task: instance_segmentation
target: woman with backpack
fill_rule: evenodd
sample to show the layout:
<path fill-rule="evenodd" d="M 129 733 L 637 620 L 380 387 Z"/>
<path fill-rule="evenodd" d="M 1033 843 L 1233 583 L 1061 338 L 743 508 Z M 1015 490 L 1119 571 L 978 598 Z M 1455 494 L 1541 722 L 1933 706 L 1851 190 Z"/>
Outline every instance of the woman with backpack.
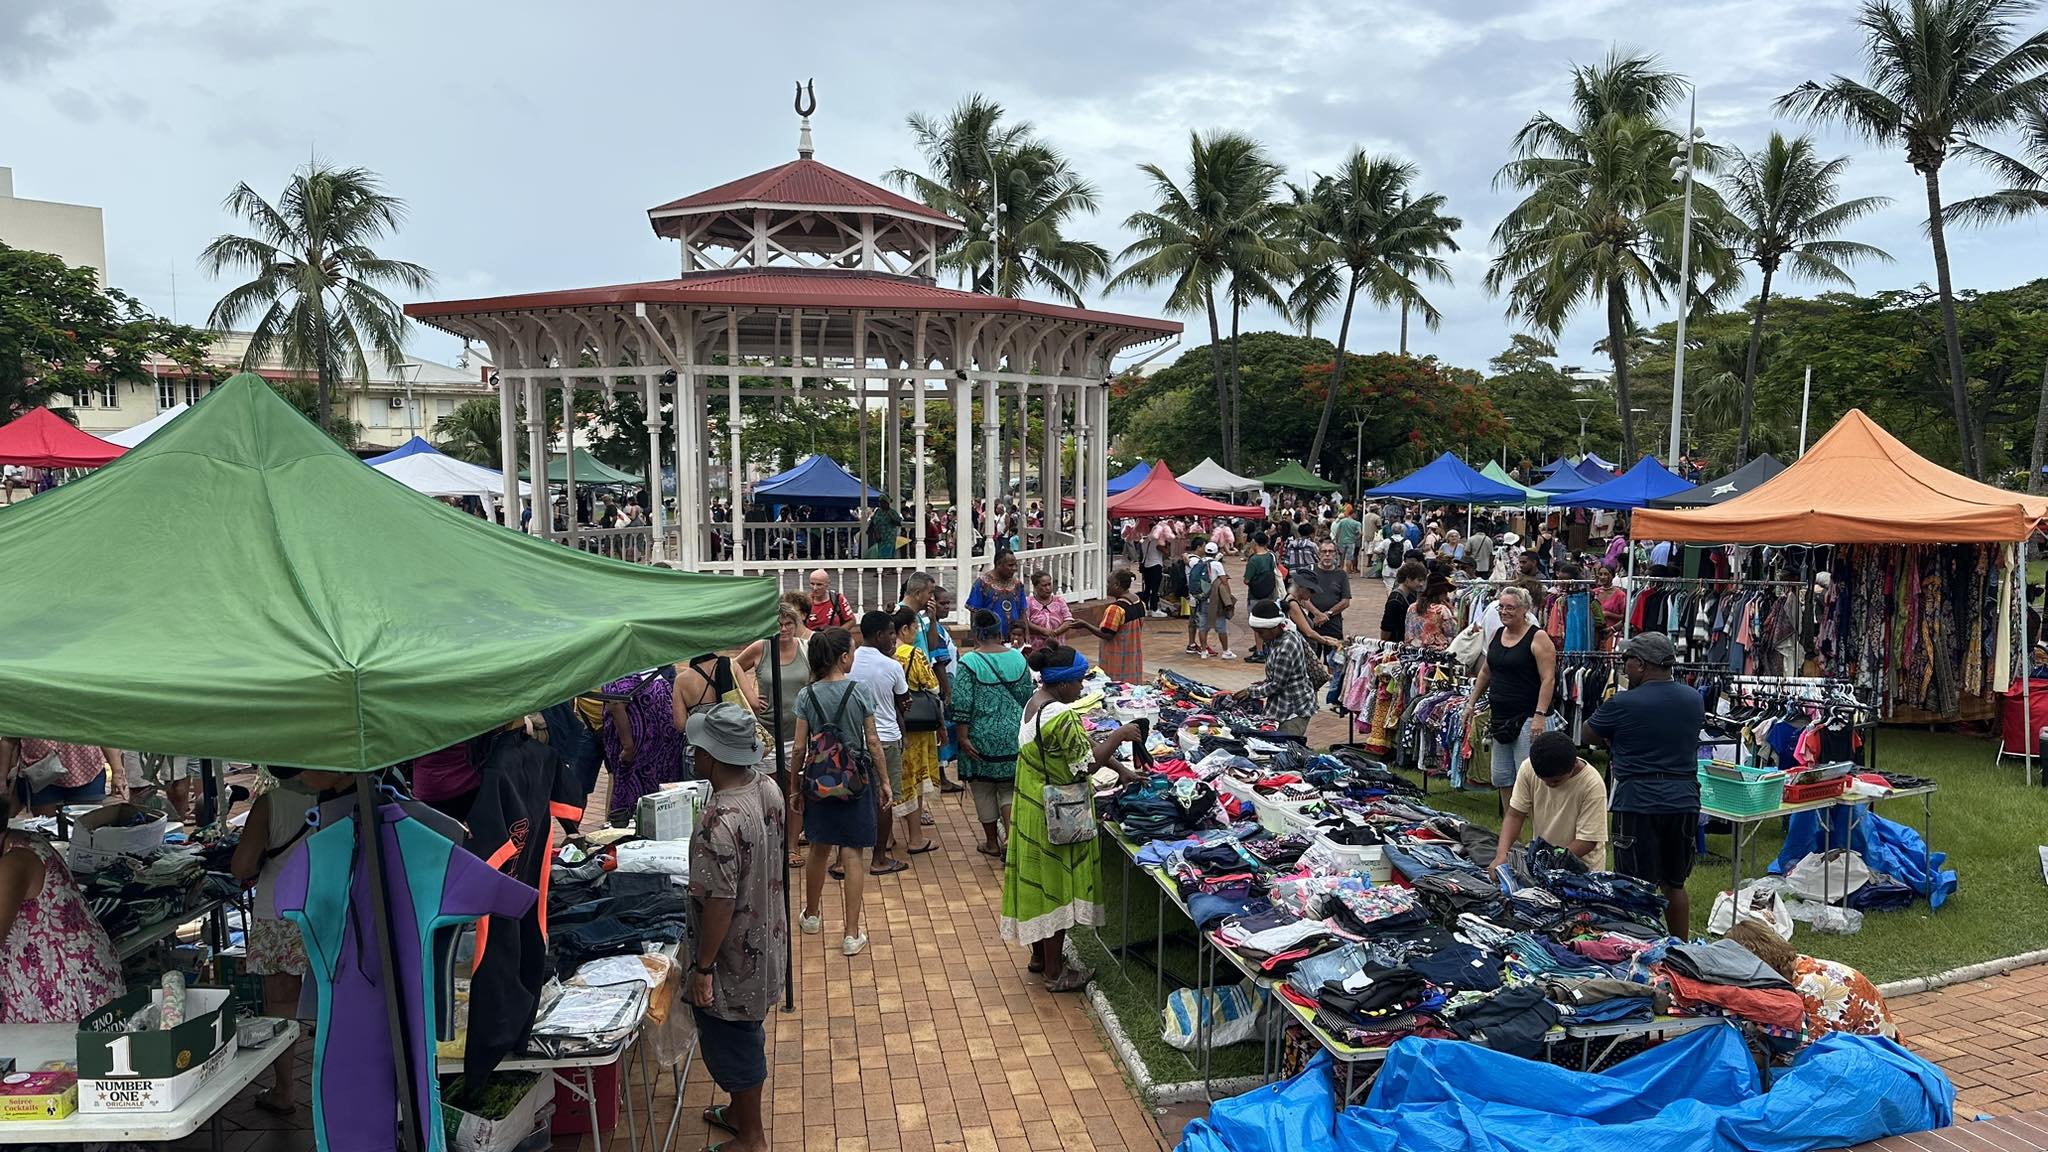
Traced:
<path fill-rule="evenodd" d="M 881 766 L 886 762 L 875 722 L 875 706 L 860 683 L 849 678 L 854 648 L 853 637 L 846 629 L 832 628 L 815 632 L 808 648 L 813 681 L 799 693 L 795 706 L 794 758 L 792 766 L 794 806 L 801 815 L 809 850 L 804 908 L 797 924 L 805 934 L 818 934 L 822 928 L 821 904 L 829 857 L 835 849 L 871 850 L 878 841 L 879 812 L 892 806 L 891 784 Z M 866 872 L 858 867 L 847 869 L 843 883 L 844 907 L 842 953 L 856 955 L 868 945 L 861 914 Z"/>
<path fill-rule="evenodd" d="M 1018 743 L 1023 704 L 1035 691 L 1025 656 L 1003 644 L 1000 621 L 988 610 L 977 610 L 971 620 L 976 645 L 958 659 L 949 718 L 960 753 L 960 774 L 972 793 L 976 814 L 984 832 L 984 842 L 976 847 L 981 854 L 999 859 L 1003 858 L 1003 834 L 1011 822 Z M 1121 570 L 1127 591 L 1130 580 L 1129 570 Z"/>
<path fill-rule="evenodd" d="M 1068 929 L 1104 923 L 1100 848 L 1094 821 L 1094 798 L 1089 778 L 1098 768 L 1109 767 L 1127 781 L 1139 777 L 1119 766 L 1116 753 L 1123 744 L 1132 744 L 1134 763 L 1143 771 L 1151 762 L 1144 750 L 1145 725 L 1126 723 L 1093 744 L 1072 705 L 1078 698 L 1090 663 L 1071 647 L 1056 646 L 1035 652 L 1029 660 L 1042 685 L 1026 704 L 1018 736 L 1019 747 L 1012 825 L 1006 859 L 999 928 L 1003 939 L 1031 946 L 1035 952 L 1027 970 L 1043 974 L 1048 992 L 1078 991 L 1094 976 L 1086 967 L 1067 967 L 1062 946 Z"/>

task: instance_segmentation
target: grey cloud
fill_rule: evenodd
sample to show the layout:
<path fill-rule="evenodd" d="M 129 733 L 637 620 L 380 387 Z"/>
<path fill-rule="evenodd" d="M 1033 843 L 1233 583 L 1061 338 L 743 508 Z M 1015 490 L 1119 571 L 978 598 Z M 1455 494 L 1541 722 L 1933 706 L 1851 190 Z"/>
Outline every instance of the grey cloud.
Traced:
<path fill-rule="evenodd" d="M 0 82 L 37 72 L 81 51 L 93 38 L 111 24 L 114 16 L 105 0 L 0 0 Z"/>

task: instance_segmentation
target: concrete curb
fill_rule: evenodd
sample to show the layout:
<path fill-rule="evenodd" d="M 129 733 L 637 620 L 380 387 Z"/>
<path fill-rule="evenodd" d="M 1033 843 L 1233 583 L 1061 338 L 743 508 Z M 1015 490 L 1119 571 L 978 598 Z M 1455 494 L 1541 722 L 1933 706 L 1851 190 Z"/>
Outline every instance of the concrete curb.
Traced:
<path fill-rule="evenodd" d="M 1096 983 L 1091 982 L 1087 989 L 1088 1002 L 1093 1015 L 1109 1040 L 1111 1048 L 1124 1068 L 1142 1102 L 1150 1108 L 1179 1103 L 1188 1103 L 1236 1095 L 1260 1086 L 1263 1082 L 1259 1077 L 1251 1076 L 1212 1080 L 1206 1091 L 1201 1080 L 1184 1082 L 1162 1083 L 1153 1080 L 1142 1058 Z M 1069 941 L 1069 962 L 1078 962 L 1078 957 Z"/>
<path fill-rule="evenodd" d="M 1960 967 L 1931 975 L 1889 982 L 1878 986 L 1878 991 L 1887 998 L 1933 991 L 1956 984 L 1988 978 L 2024 968 L 2048 963 L 2048 949 L 2040 949 L 2012 956 Z"/>

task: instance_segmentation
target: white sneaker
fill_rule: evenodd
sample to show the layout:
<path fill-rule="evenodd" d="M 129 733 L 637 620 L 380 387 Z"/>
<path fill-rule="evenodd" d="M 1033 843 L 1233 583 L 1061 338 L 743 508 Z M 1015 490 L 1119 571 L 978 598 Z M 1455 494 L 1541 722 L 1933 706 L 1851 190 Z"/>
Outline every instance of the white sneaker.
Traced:
<path fill-rule="evenodd" d="M 798 921 L 799 928 L 803 934 L 812 935 L 818 934 L 822 928 L 822 916 L 813 914 L 800 914 Z"/>
<path fill-rule="evenodd" d="M 1155 609 L 1148 613 L 1149 618 L 1158 619 L 1162 619 L 1167 618 L 1168 614 L 1163 610 Z"/>
<path fill-rule="evenodd" d="M 1211 654 L 1209 650 L 1205 648 L 1200 650 L 1195 653 L 1198 659 L 1206 660 L 1210 658 Z"/>
<path fill-rule="evenodd" d="M 842 954 L 849 957 L 855 956 L 865 949 L 868 943 L 868 937 L 864 934 L 856 936 L 848 935 L 842 941 Z"/>
<path fill-rule="evenodd" d="M 1219 659 L 1234 660 L 1238 659 L 1238 655 L 1232 650 L 1227 649 L 1220 653 Z"/>

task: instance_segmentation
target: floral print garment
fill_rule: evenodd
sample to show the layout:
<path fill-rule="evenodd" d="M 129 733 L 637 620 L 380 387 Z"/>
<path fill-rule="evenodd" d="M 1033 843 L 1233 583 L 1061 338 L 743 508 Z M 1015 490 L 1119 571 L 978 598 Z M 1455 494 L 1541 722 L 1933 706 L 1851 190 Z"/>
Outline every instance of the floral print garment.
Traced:
<path fill-rule="evenodd" d="M 783 895 L 784 796 L 771 778 L 757 772 L 747 784 L 714 792 L 704 811 L 700 830 L 691 840 L 691 891 L 701 924 L 705 899 L 733 900 L 732 920 L 714 964 L 711 1014 L 725 1020 L 765 1020 L 774 1004 L 782 998 L 783 956 L 787 931 Z"/>
<path fill-rule="evenodd" d="M 1832 1031 L 1897 1039 L 1896 1028 L 1890 1019 L 1883 996 L 1863 973 L 1846 965 L 1802 954 L 1798 959 L 1794 984 L 1806 1007 L 1808 1036 L 1812 1040 Z"/>
<path fill-rule="evenodd" d="M 0 841 L 7 850 L 30 850 L 42 861 L 44 877 L 40 893 L 23 904 L 6 938 L 0 941 L 0 1025 L 43 1023 L 74 1025 L 89 1012 L 119 997 L 124 990 L 120 966 L 110 939 L 89 910 L 63 859 L 47 841 L 37 836 L 16 836 Z"/>

